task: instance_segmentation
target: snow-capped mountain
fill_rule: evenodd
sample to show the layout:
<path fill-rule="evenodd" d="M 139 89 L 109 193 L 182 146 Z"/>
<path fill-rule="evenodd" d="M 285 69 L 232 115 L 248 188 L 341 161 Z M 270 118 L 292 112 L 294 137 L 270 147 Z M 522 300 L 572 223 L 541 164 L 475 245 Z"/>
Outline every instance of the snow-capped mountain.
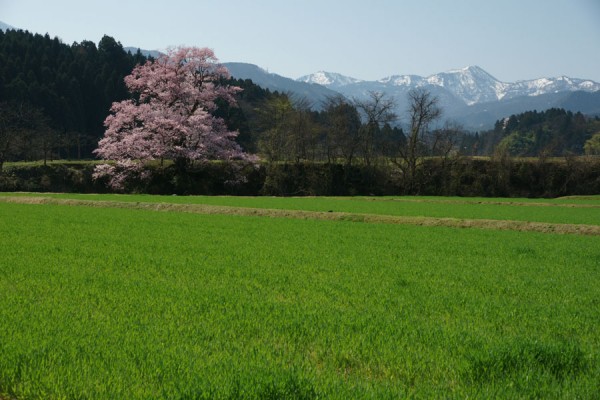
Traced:
<path fill-rule="evenodd" d="M 446 89 L 469 105 L 484 102 L 497 100 L 503 97 L 502 92 L 506 84 L 501 83 L 488 73 L 476 65 L 458 70 L 454 70 L 425 77 L 414 75 L 396 75 L 379 80 L 378 82 L 395 86 L 403 86 L 412 88 L 416 87 L 431 86 L 438 86 Z"/>
<path fill-rule="evenodd" d="M 506 97 L 511 98 L 525 95 L 530 96 L 537 96 L 542 94 L 579 91 L 592 92 L 600 90 L 600 83 L 589 80 L 571 78 L 564 76 L 556 78 L 543 78 L 532 80 L 515 82 L 507 85 L 505 92 Z"/>
<path fill-rule="evenodd" d="M 503 93 L 507 85 L 499 81 L 481 68 L 476 66 L 472 66 L 461 69 L 438 74 L 426 78 L 427 83 L 431 85 L 435 85 L 444 87 L 463 100 L 468 105 L 485 102 L 499 100 L 504 97 Z"/>
<path fill-rule="evenodd" d="M 298 78 L 297 81 L 306 83 L 317 84 L 328 87 L 332 89 L 356 83 L 362 82 L 362 80 L 342 75 L 343 74 L 321 71 L 315 73 Z"/>
<path fill-rule="evenodd" d="M 426 77 L 415 75 L 395 75 L 375 81 L 364 81 L 334 73 L 319 72 L 299 78 L 298 81 L 316 83 L 338 91 L 345 95 L 360 97 L 360 93 L 365 93 L 371 90 L 387 92 L 403 92 L 417 87 L 442 88 L 453 96 L 461 100 L 467 105 L 472 105 L 525 96 L 536 96 L 552 93 L 581 91 L 594 92 L 600 90 L 600 83 L 589 80 L 577 79 L 565 77 L 551 78 L 546 78 L 510 83 L 500 81 L 478 66 L 471 66 L 460 69 L 440 73 Z"/>

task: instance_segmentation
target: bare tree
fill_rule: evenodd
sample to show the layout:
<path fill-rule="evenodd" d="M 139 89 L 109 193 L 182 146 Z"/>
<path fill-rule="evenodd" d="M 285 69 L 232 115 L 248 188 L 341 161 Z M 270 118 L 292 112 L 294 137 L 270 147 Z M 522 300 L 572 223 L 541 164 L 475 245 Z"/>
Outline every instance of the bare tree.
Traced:
<path fill-rule="evenodd" d="M 291 145 L 289 151 L 289 158 L 294 159 L 297 163 L 303 160 L 315 161 L 317 154 L 319 138 L 319 133 L 318 128 L 312 116 L 312 108 L 313 104 L 306 98 L 301 98 L 294 101 L 293 105 L 294 111 L 291 116 L 290 126 L 291 128 Z"/>
<path fill-rule="evenodd" d="M 343 158 L 346 165 L 351 165 L 353 160 L 357 153 L 362 140 L 361 135 L 361 121 L 356 107 L 341 96 L 329 97 L 323 106 L 326 113 L 326 122 L 325 149 L 328 162 L 334 162 L 339 158 Z"/>
<path fill-rule="evenodd" d="M 396 120 L 397 116 L 394 111 L 396 104 L 395 100 L 391 97 L 387 97 L 385 93 L 372 91 L 368 93 L 368 99 L 362 100 L 354 100 L 355 105 L 364 118 L 365 122 L 362 128 L 363 130 L 363 156 L 366 164 L 370 165 L 377 154 L 376 150 L 377 146 L 376 140 L 378 133 L 383 125 L 388 124 Z"/>
<path fill-rule="evenodd" d="M 414 192 L 415 188 L 417 168 L 420 160 L 424 154 L 424 140 L 428 136 L 431 123 L 440 117 L 442 112 L 439 106 L 439 99 L 428 91 L 421 88 L 411 90 L 408 94 L 409 102 L 409 110 L 408 108 L 410 126 L 407 135 L 406 145 L 400 149 L 400 160 L 396 160 L 397 165 L 400 167 L 403 173 L 407 191 Z"/>
<path fill-rule="evenodd" d="M 257 129 L 260 133 L 258 144 L 259 149 L 269 162 L 280 161 L 287 162 L 292 161 L 298 163 L 302 161 L 313 161 L 317 158 L 319 145 L 319 130 L 313 116 L 312 103 L 303 98 L 293 100 L 292 94 L 284 93 L 272 97 L 264 101 L 263 105 L 257 110 Z"/>
<path fill-rule="evenodd" d="M 294 113 L 294 109 L 292 103 L 287 95 L 280 95 L 266 100 L 259 110 L 258 121 L 259 129 L 261 133 L 258 145 L 260 152 L 266 157 L 269 162 L 276 161 L 283 161 L 287 159 L 291 143 L 292 131 L 291 121 Z"/>
<path fill-rule="evenodd" d="M 461 132 L 463 132 L 462 126 L 456 123 L 450 122 L 446 122 L 443 127 L 433 130 L 429 136 L 428 145 L 432 156 L 440 157 L 446 160 L 456 151 Z"/>

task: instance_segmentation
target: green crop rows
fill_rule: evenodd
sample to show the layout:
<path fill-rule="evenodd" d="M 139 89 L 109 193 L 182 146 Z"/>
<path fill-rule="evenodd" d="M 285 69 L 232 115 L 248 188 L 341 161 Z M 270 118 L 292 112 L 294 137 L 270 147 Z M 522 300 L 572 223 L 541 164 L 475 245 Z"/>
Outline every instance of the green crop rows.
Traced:
<path fill-rule="evenodd" d="M 0 203 L 0 399 L 303 398 L 600 398 L 600 236 L 591 236 L 277 218 L 207 215 L 77 206 Z M 391 199 L 318 199 L 130 197 L 129 201 L 193 202 L 269 208 L 312 209 L 372 213 L 418 213 L 449 216 L 471 214 L 489 218 L 498 210 L 498 218 L 525 219 L 528 212 L 552 222 L 599 224 L 598 208 L 590 208 L 395 201 Z M 94 198 L 124 201 L 124 196 Z M 597 198 L 578 203 L 599 204 Z"/>

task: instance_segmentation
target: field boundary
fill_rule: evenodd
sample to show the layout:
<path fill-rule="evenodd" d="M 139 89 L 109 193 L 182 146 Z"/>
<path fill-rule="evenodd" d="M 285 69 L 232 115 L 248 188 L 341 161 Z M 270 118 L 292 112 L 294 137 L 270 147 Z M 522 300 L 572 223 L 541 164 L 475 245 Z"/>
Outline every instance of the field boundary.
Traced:
<path fill-rule="evenodd" d="M 380 201 L 384 202 L 389 201 L 389 202 L 424 203 L 444 204 L 487 205 L 537 207 L 552 207 L 575 208 L 600 208 L 600 205 L 596 204 L 588 204 L 582 203 L 578 204 L 574 203 L 560 203 L 540 202 L 506 201 L 466 200 L 458 199 L 447 200 L 441 199 L 421 199 L 399 198 L 380 198 L 382 199 L 365 197 L 364 200 L 377 202 Z"/>
<path fill-rule="evenodd" d="M 319 220 L 410 225 L 434 227 L 475 228 L 493 230 L 508 230 L 546 233 L 600 236 L 600 226 L 594 225 L 536 222 L 509 220 L 475 219 L 399 216 L 355 213 L 273 209 L 195 204 L 180 204 L 112 201 L 100 200 L 63 199 L 47 197 L 7 196 L 0 196 L 0 202 L 39 205 L 56 205 L 130 209 L 166 212 L 179 212 L 214 215 L 226 215 Z"/>

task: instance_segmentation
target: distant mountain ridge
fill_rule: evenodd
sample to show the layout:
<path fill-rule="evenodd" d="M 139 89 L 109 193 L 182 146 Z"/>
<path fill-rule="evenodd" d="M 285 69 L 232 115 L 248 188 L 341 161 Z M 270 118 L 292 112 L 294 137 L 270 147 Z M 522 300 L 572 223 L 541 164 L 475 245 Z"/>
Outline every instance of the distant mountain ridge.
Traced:
<path fill-rule="evenodd" d="M 536 96 L 544 94 L 563 92 L 583 91 L 592 92 L 600 90 L 600 83 L 590 80 L 571 78 L 564 76 L 553 78 L 543 78 L 513 82 L 502 82 L 478 66 L 471 66 L 463 68 L 440 73 L 425 77 L 414 75 L 395 75 L 375 81 L 365 81 L 335 73 L 321 71 L 296 79 L 302 82 L 320 84 L 324 86 L 334 88 L 343 94 L 356 95 L 355 87 L 359 87 L 361 92 L 371 85 L 376 91 L 385 88 L 406 88 L 410 89 L 419 87 L 436 86 L 446 89 L 454 96 L 463 101 L 466 105 L 470 105 L 524 96 Z"/>
<path fill-rule="evenodd" d="M 352 84 L 363 82 L 363 80 L 358 79 L 345 76 L 341 74 L 321 71 L 310 75 L 297 79 L 297 81 L 308 83 L 317 84 L 328 87 L 333 88 L 337 88 Z"/>
<path fill-rule="evenodd" d="M 323 85 L 336 91 L 351 99 L 363 99 L 372 91 L 382 92 L 394 98 L 398 104 L 397 111 L 399 115 L 403 114 L 408 106 L 406 98 L 409 91 L 415 88 L 424 88 L 439 98 L 444 112 L 444 117 L 463 124 L 467 129 L 478 130 L 491 128 L 496 120 L 515 114 L 536 109 L 540 111 L 550 108 L 563 108 L 574 112 L 579 111 L 594 115 L 600 114 L 600 83 L 591 80 L 566 77 L 543 78 L 513 82 L 502 82 L 478 66 L 470 66 L 464 68 L 440 73 L 425 77 L 414 75 L 394 75 L 375 81 L 366 81 L 334 73 L 321 71 L 298 78 L 300 82 Z"/>
<path fill-rule="evenodd" d="M 151 57 L 155 59 L 160 57 L 163 53 L 157 50 L 147 50 L 141 49 L 137 47 L 133 47 L 127 46 L 129 47 L 124 47 L 125 52 L 129 52 L 132 54 L 136 54 L 139 49 L 140 53 L 146 57 Z"/>
<path fill-rule="evenodd" d="M 286 92 L 290 93 L 299 99 L 305 99 L 312 103 L 314 109 L 320 109 L 324 101 L 329 97 L 340 96 L 338 92 L 326 87 L 322 85 L 301 82 L 273 73 L 271 73 L 253 64 L 236 62 L 222 63 L 234 78 L 241 79 L 250 79 L 256 84 L 272 91 Z"/>

